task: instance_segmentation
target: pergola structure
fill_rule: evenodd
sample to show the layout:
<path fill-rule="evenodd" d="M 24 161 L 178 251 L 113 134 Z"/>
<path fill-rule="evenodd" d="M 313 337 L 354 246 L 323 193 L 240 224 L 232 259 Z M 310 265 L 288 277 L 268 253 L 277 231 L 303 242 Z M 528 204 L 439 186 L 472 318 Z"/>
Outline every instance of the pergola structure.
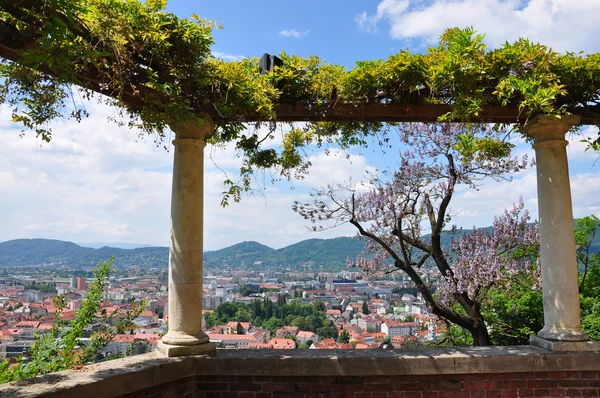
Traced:
<path fill-rule="evenodd" d="M 562 351 L 589 349 L 593 344 L 581 329 L 575 241 L 565 135 L 573 126 L 594 123 L 595 119 L 592 113 L 582 108 L 569 109 L 568 115 L 560 117 L 545 115 L 527 116 L 515 106 L 487 106 L 470 121 L 478 123 L 514 123 L 522 125 L 521 131 L 530 136 L 536 153 L 542 277 L 544 304 L 544 327 L 531 342 L 546 349 Z M 210 109 L 200 109 L 191 121 L 170 123 L 170 127 L 175 132 L 171 214 L 169 270 L 169 330 L 159 343 L 158 350 L 169 357 L 213 352 L 216 348 L 202 330 L 203 242 L 204 151 L 206 140 L 214 131 L 214 124 L 221 116 Z M 304 104 L 280 103 L 275 106 L 275 121 L 390 122 L 434 122 L 450 110 L 450 105 L 436 104 L 407 105 L 395 104 L 342 104 L 310 106 Z M 36 46 L 31 42 L 27 42 L 8 26 L 0 24 L 0 57 L 17 62 L 22 61 L 22 50 Z M 119 94 L 121 103 L 144 107 L 144 98 L 125 90 Z M 83 80 L 87 88 L 103 94 L 92 70 Z M 262 119 L 258 114 L 244 116 L 236 121 L 254 122 Z M 51 68 L 40 65 L 39 69 L 51 74 Z M 4 7 L 13 2 L 8 1 L 0 4 Z"/>
<path fill-rule="evenodd" d="M 532 340 L 532 344 L 553 350 L 573 350 L 586 349 L 594 345 L 581 328 L 575 239 L 573 225 L 573 218 L 565 135 L 573 127 L 587 121 L 580 115 L 565 116 L 559 119 L 553 116 L 539 115 L 532 118 L 522 127 L 522 131 L 532 138 L 536 156 L 543 298 L 544 302 L 544 327 Z M 211 132 L 213 125 L 209 115 L 205 115 L 195 123 L 171 126 L 177 137 L 173 142 L 175 147 L 172 194 L 169 275 L 169 330 L 159 344 L 159 350 L 169 356 L 192 355 L 214 350 L 201 328 L 202 324 L 201 303 L 202 302 L 203 184 L 204 137 Z M 406 109 L 402 115 L 391 112 L 394 107 L 379 106 L 367 108 L 362 115 L 352 115 L 353 120 L 397 121 L 401 119 L 416 122 L 433 122 L 431 107 L 414 107 Z M 497 114 L 491 110 L 480 122 L 506 121 L 507 110 L 498 110 Z M 293 112 L 289 112 L 282 115 L 289 120 L 305 120 L 306 113 L 300 112 L 294 119 Z M 348 115 L 332 113 L 331 119 L 326 115 L 323 120 L 340 120 Z"/>

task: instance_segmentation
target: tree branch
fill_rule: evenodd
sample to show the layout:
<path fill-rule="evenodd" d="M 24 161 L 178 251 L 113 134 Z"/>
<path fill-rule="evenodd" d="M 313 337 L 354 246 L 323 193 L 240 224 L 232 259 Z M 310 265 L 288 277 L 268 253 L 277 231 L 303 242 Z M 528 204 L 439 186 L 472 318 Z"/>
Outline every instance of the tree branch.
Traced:
<path fill-rule="evenodd" d="M 406 265 L 395 252 L 387 243 L 377 236 L 365 230 L 353 217 L 348 221 L 357 228 L 360 234 L 369 238 L 376 242 L 385 250 L 386 250 L 395 261 L 395 265 L 400 269 L 405 270 Z M 403 266 L 398 267 L 397 263 L 399 263 Z"/>

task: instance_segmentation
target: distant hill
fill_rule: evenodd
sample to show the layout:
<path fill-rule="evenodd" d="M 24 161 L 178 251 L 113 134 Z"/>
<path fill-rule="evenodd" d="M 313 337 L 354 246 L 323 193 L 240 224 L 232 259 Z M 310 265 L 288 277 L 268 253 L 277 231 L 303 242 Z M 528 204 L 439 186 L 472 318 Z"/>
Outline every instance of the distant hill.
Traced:
<path fill-rule="evenodd" d="M 81 247 L 98 249 L 104 247 L 108 247 L 126 249 L 146 248 L 151 247 L 157 247 L 156 245 L 142 244 L 129 243 L 123 242 L 73 242 Z"/>
<path fill-rule="evenodd" d="M 314 270 L 338 270 L 344 268 L 348 257 L 354 258 L 364 250 L 365 242 L 353 237 L 341 237 L 332 239 L 308 239 L 277 250 L 253 241 L 242 242 L 229 247 L 204 253 L 204 264 L 207 269 L 228 267 L 234 269 L 242 268 L 258 270 L 268 268 L 275 269 L 298 268 L 309 265 Z M 109 247 L 94 248 L 84 247 L 71 242 L 45 239 L 18 239 L 0 243 L 0 266 L 29 265 L 59 263 L 77 266 L 92 266 L 113 256 L 117 266 L 127 266 L 140 265 L 146 267 L 167 268 L 169 255 L 167 247 L 151 247 L 128 249 Z M 449 247 L 454 234 L 442 233 L 442 243 L 443 247 Z M 600 229 L 592 245 L 592 253 L 600 252 Z M 424 240 L 428 241 L 430 236 L 423 236 Z M 471 230 L 463 230 L 465 234 Z"/>
<path fill-rule="evenodd" d="M 243 242 L 220 250 L 204 252 L 204 264 L 206 268 L 222 267 L 258 269 L 266 267 L 281 268 L 298 267 L 309 262 L 319 268 L 344 268 L 348 256 L 354 257 L 363 250 L 365 244 L 352 236 L 332 239 L 311 239 L 277 250 L 256 242 Z M 0 243 L 0 266 L 31 265 L 54 263 L 60 263 L 78 266 L 90 266 L 114 256 L 116 266 L 125 266 L 140 265 L 151 267 L 168 267 L 168 247 L 153 247 L 130 249 L 103 247 L 97 249 L 85 247 L 66 241 L 43 239 L 18 239 Z"/>
<path fill-rule="evenodd" d="M 281 249 L 275 252 L 281 257 L 291 263 L 306 263 L 308 262 L 328 268 L 339 266 L 346 266 L 347 257 L 354 258 L 365 249 L 365 241 L 361 241 L 356 237 L 341 237 L 332 239 L 313 239 L 305 240 Z"/>
<path fill-rule="evenodd" d="M 148 266 L 168 265 L 168 247 L 155 247 L 131 249 L 124 249 L 108 247 L 104 247 L 97 249 L 82 247 L 74 243 L 65 241 L 45 239 L 18 239 L 0 243 L 0 265 L 32 265 L 48 263 L 63 263 L 82 266 L 94 265 L 101 261 L 108 260 L 111 256 L 115 256 L 117 265 L 133 265 L 138 264 Z"/>
<path fill-rule="evenodd" d="M 221 249 L 214 251 L 209 251 L 204 253 L 204 264 L 208 267 L 216 267 L 224 265 L 237 266 L 244 266 L 251 265 L 256 261 L 260 261 L 276 250 L 254 241 L 246 241 L 226 248 Z"/>
<path fill-rule="evenodd" d="M 216 251 L 206 252 L 204 256 L 204 262 L 207 267 L 217 267 L 228 266 L 234 268 L 253 268 L 258 269 L 262 267 L 279 268 L 295 268 L 309 264 L 316 268 L 325 269 L 340 269 L 345 267 L 347 257 L 356 257 L 364 248 L 364 243 L 355 237 L 342 237 L 331 239 L 310 239 L 276 250 L 255 242 L 245 242 Z M 252 265 L 256 262 L 261 262 L 261 264 Z"/>

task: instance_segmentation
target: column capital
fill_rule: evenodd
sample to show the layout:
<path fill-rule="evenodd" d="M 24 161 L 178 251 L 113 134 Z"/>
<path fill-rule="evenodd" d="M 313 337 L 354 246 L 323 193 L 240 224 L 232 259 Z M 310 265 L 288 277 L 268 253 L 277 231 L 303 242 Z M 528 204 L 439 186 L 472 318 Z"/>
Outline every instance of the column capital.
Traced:
<path fill-rule="evenodd" d="M 168 124 L 171 129 L 176 135 L 176 139 L 203 139 L 214 132 L 214 124 L 209 115 L 203 115 L 200 117 L 193 117 L 182 120 L 176 120 L 168 122 Z"/>
<path fill-rule="evenodd" d="M 574 126 L 580 124 L 581 117 L 578 115 L 562 115 L 559 117 L 552 115 L 537 115 L 528 120 L 521 128 L 521 132 L 533 138 L 536 143 L 555 140 L 564 140 L 564 135 Z"/>

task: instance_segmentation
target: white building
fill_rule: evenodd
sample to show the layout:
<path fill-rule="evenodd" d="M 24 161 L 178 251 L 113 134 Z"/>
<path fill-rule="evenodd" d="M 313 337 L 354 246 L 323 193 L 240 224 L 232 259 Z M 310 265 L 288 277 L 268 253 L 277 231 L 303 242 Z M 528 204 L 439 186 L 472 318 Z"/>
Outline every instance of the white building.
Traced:
<path fill-rule="evenodd" d="M 418 330 L 418 322 L 396 322 L 390 321 L 382 324 L 381 327 L 381 331 L 389 337 L 402 336 L 407 336 L 416 335 L 416 331 Z"/>

